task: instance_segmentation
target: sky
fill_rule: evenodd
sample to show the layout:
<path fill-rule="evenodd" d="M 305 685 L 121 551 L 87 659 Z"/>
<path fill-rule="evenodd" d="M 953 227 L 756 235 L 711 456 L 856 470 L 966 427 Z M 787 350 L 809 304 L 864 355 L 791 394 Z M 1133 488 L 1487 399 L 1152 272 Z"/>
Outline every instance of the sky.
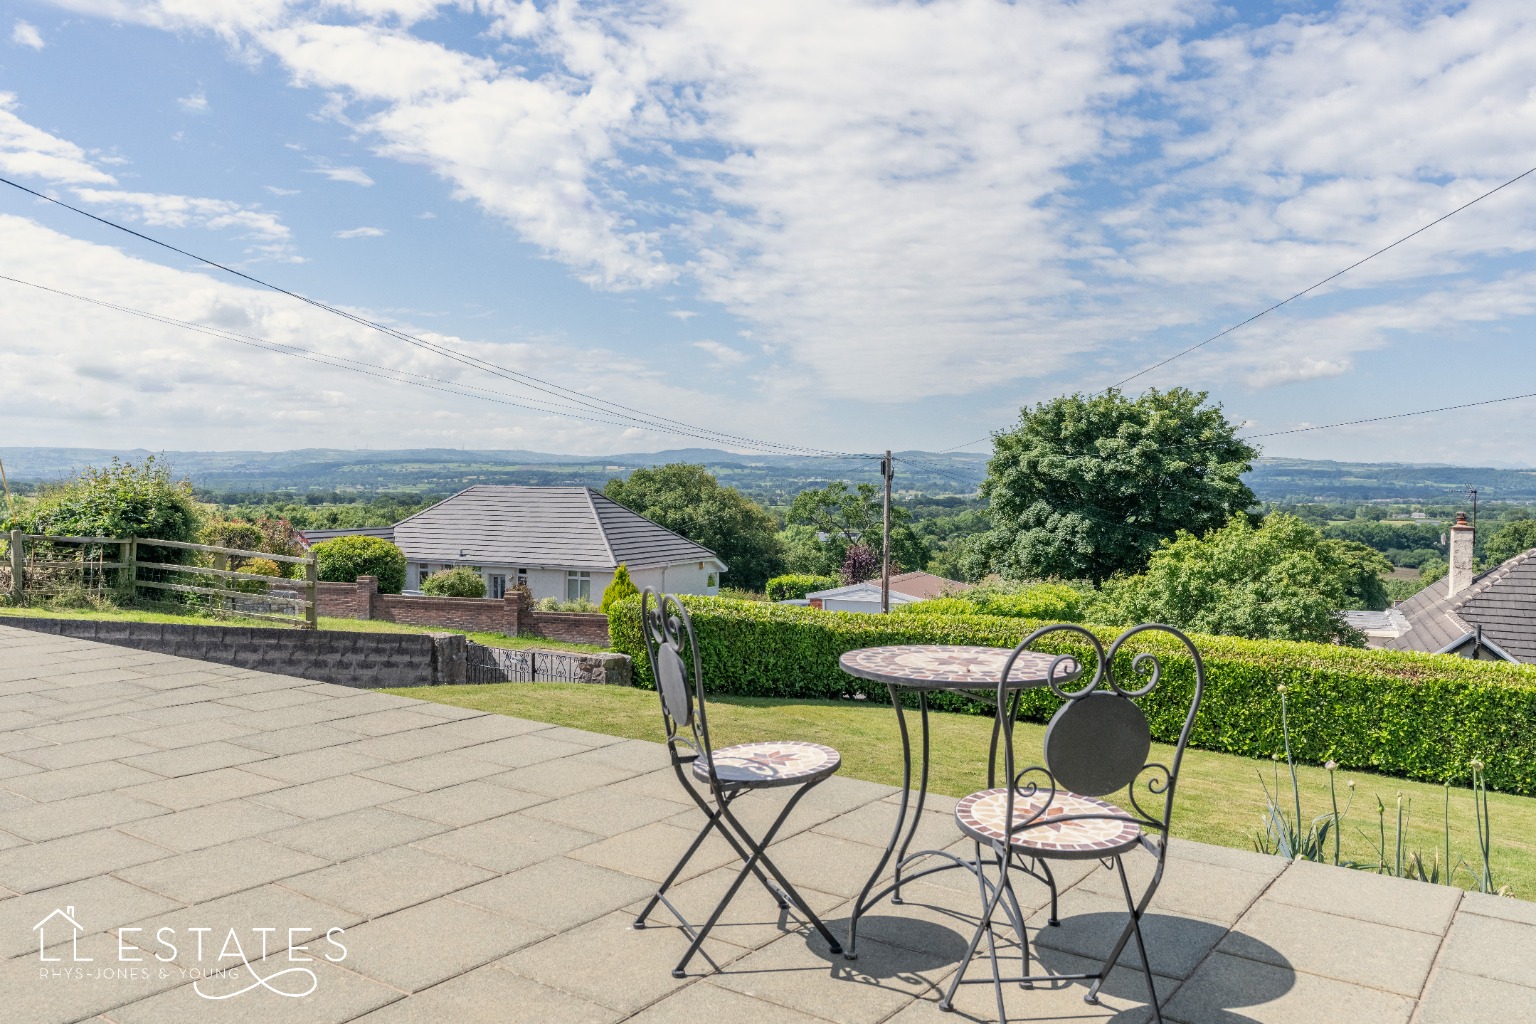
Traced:
<path fill-rule="evenodd" d="M 1525 0 L 1186 3 L 1179 0 L 852 0 L 544 2 L 521 0 L 7 0 L 0 8 L 0 177 L 352 315 L 345 319 L 0 184 L 0 276 L 0 314 L 0 445 L 225 449 L 464 447 L 594 454 L 696 445 L 782 451 L 977 450 L 1027 406 L 1065 393 L 1098 391 L 1244 320 L 1536 165 L 1536 6 Z M 1205 390 L 1249 436 L 1536 391 L 1536 173 L 1296 301 L 1125 386 Z M 1471 410 L 1262 439 L 1264 455 L 1351 460 L 1536 466 L 1536 398 Z"/>

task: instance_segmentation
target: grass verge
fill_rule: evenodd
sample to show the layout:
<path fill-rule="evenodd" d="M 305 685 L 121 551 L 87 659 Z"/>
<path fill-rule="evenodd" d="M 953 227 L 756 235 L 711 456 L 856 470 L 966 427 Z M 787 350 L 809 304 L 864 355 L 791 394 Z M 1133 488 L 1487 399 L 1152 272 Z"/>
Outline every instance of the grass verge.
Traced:
<path fill-rule="evenodd" d="M 901 784 L 900 743 L 892 709 L 858 702 L 723 697 L 711 699 L 709 710 L 712 740 L 718 746 L 755 739 L 792 738 L 824 743 L 842 752 L 844 775 L 892 785 Z M 400 695 L 631 738 L 662 740 L 658 695 L 644 690 L 576 684 L 494 684 L 390 690 Z M 1249 850 L 1265 803 L 1258 773 L 1273 785 L 1274 763 L 1192 749 L 1185 754 L 1173 823 L 1175 835 L 1217 845 Z M 1340 772 L 1338 778 L 1341 804 L 1347 792 L 1346 780 L 1354 779 L 1356 796 L 1340 834 L 1343 859 L 1377 864 L 1377 796 L 1386 804 L 1388 853 L 1390 857 L 1397 794 L 1412 808 L 1405 834 L 1406 850 L 1421 850 L 1427 864 L 1444 843 L 1444 789 L 1440 786 L 1368 774 Z M 959 796 L 984 786 L 991 719 L 970 715 L 933 713 L 930 792 Z M 1536 798 L 1490 793 L 1495 881 L 1527 900 L 1536 894 Z M 1477 847 L 1470 791 L 1451 789 L 1451 843 L 1453 856 L 1474 860 Z M 1303 814 L 1316 815 L 1328 810 L 1328 776 L 1323 769 L 1300 766 Z M 1019 763 L 1040 763 L 1044 726 L 1020 722 L 1016 734 Z M 1168 756 L 1169 748 L 1154 744 L 1153 760 Z"/>

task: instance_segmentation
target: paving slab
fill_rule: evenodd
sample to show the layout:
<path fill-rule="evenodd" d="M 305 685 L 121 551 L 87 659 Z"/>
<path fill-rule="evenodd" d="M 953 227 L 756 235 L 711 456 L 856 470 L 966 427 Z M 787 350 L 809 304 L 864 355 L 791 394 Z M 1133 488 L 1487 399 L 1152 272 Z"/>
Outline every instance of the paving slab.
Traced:
<path fill-rule="evenodd" d="M 120 825 L 120 831 L 161 846 L 172 852 L 186 852 L 258 835 L 299 823 L 303 818 L 242 798 L 222 801 Z"/>
<path fill-rule="evenodd" d="M 0 852 L 0 884 L 16 892 L 32 892 L 115 871 L 122 868 L 169 856 L 173 851 L 111 829 L 98 829 L 58 839 L 15 847 Z"/>
<path fill-rule="evenodd" d="M 396 912 L 346 931 L 347 967 L 367 977 L 409 992 L 422 990 L 502 957 L 512 951 L 549 936 L 547 930 L 444 897 Z"/>
<path fill-rule="evenodd" d="M 494 872 L 409 846 L 393 847 L 332 866 L 328 866 L 286 879 L 286 887 L 319 900 L 357 912 L 368 918 L 379 917 L 494 878 Z"/>
<path fill-rule="evenodd" d="M 504 969 L 493 965 L 479 968 L 407 997 L 357 1019 L 356 1024 L 439 1024 L 450 1021 L 460 1024 L 613 1024 L 624 1017 L 623 1013 L 540 984 Z"/>
<path fill-rule="evenodd" d="M 454 899 L 537 925 L 551 931 L 563 931 L 610 914 L 654 891 L 654 885 L 647 880 L 566 857 L 556 856 L 458 891 Z"/>
<path fill-rule="evenodd" d="M 421 818 L 376 807 L 367 807 L 358 810 L 314 820 L 266 834 L 264 838 L 272 842 L 334 862 L 346 861 L 413 842 L 446 831 L 447 826 Z"/>
<path fill-rule="evenodd" d="M 117 870 L 117 877 L 146 889 L 185 903 L 198 903 L 312 870 L 327 863 L 319 858 L 255 839 L 246 839 L 200 849 Z"/>
<path fill-rule="evenodd" d="M 1257 1024 L 1408 1024 L 1414 1008 L 1414 1000 L 1403 996 L 1216 952 L 1180 987 L 1163 1011 L 1166 1020 L 1180 1024 L 1253 1021 Z"/>

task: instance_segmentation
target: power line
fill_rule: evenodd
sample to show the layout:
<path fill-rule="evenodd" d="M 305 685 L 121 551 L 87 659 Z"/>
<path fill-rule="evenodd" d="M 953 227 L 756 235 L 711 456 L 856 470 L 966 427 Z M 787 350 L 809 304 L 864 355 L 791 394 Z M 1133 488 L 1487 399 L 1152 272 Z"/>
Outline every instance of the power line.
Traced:
<path fill-rule="evenodd" d="M 584 393 L 413 335 L 264 280 L 232 267 L 187 251 L 122 224 L 72 205 L 1 176 L 0 183 L 172 252 L 420 348 L 543 393 L 560 400 L 588 407 L 594 411 L 632 421 L 632 425 L 767 452 L 827 458 L 876 459 L 872 454 L 839 452 L 805 446 L 763 441 L 699 426 Z"/>
<path fill-rule="evenodd" d="M 1347 266 L 1206 339 L 1173 354 L 1138 371 L 1097 393 L 1120 388 L 1132 381 L 1218 340 L 1312 292 L 1458 214 L 1474 205 L 1536 172 L 1536 167 L 1532 167 L 1362 258 Z M 990 440 L 993 435 L 989 435 L 945 449 L 935 454 L 944 454 Z"/>

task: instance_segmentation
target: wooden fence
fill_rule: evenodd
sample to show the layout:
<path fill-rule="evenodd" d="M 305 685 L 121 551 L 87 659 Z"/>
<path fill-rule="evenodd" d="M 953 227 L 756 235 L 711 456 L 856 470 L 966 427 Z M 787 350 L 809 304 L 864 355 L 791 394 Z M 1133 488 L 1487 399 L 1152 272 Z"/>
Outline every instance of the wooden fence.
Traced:
<path fill-rule="evenodd" d="M 45 536 L 13 531 L 9 534 L 8 587 L 12 604 L 21 605 L 35 598 L 55 598 L 77 590 L 134 607 L 174 605 L 183 609 L 190 606 L 217 616 L 267 620 L 310 629 L 316 628 L 316 556 L 292 556 L 159 539 Z M 280 564 L 304 566 L 303 579 L 254 573 L 233 568 L 253 559 L 265 559 Z M 194 560 L 186 562 L 166 561 L 168 554 L 179 551 L 191 552 Z M 111 561 L 106 558 L 107 548 L 114 548 Z"/>

